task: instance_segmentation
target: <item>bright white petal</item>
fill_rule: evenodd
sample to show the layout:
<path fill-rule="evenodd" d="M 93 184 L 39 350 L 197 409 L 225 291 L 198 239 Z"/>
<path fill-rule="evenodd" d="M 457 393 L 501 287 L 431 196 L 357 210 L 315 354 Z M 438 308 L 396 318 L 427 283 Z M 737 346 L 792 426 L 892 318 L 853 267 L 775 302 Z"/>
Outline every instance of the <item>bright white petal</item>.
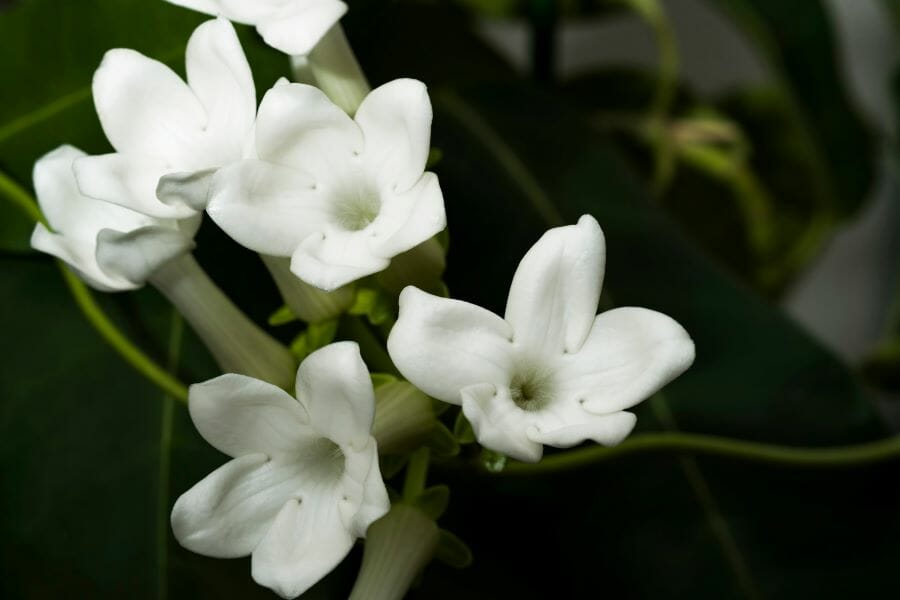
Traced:
<path fill-rule="evenodd" d="M 369 235 L 366 231 L 348 232 L 332 229 L 327 233 L 316 233 L 311 235 L 300 244 L 293 253 L 291 263 L 291 271 L 304 281 L 325 291 L 332 291 L 363 277 L 383 270 L 390 265 L 389 259 L 374 254 L 369 243 Z"/>
<path fill-rule="evenodd" d="M 424 171 L 430 147 L 430 138 L 432 118 L 432 108 L 425 85 L 419 81 L 411 79 L 398 79 L 385 84 L 370 92 L 360 105 L 355 117 L 365 138 L 364 160 L 369 171 L 380 183 L 381 187 L 402 193 L 415 185 Z"/>
<path fill-rule="evenodd" d="M 279 256 L 290 256 L 305 238 L 324 227 L 330 217 L 328 203 L 314 187 L 314 182 L 300 171 L 257 160 L 246 160 L 220 170 L 213 178 L 207 213 L 218 225 L 239 243 L 257 252 Z"/>
<path fill-rule="evenodd" d="M 250 68 L 233 27 L 224 17 L 201 24 L 196 29 L 189 40 L 186 52 L 186 67 L 188 83 L 205 109 L 207 117 L 202 146 L 197 148 L 197 156 L 187 168 L 194 170 L 207 167 L 220 166 L 241 158 L 246 141 L 252 130 L 256 114 L 256 92 Z"/>
<path fill-rule="evenodd" d="M 453 404 L 461 404 L 460 390 L 481 382 L 504 386 L 509 383 L 513 358 L 510 327 L 503 319 L 480 307 L 465 302 L 433 296 L 413 287 L 406 287 L 401 294 L 399 301 L 399 317 L 390 334 L 387 345 L 391 357 L 400 372 L 414 385 L 431 396 Z"/>
<path fill-rule="evenodd" d="M 226 374 L 201 384 L 195 384 L 190 387 L 189 408 L 192 419 L 199 432 L 209 443 L 222 452 L 233 457 L 254 453 L 262 453 L 271 457 L 278 457 L 292 454 L 309 435 L 309 418 L 303 405 L 284 391 L 274 385 L 246 376 L 235 374 Z"/>
<path fill-rule="evenodd" d="M 605 264 L 605 243 L 601 229 L 594 218 L 586 215 L 581 217 L 577 225 L 553 228 L 546 232 L 523 258 L 515 274 L 510 290 L 505 317 L 515 331 L 515 344 L 546 357 L 577 352 L 587 336 L 597 311 Z"/>
<path fill-rule="evenodd" d="M 558 364 L 557 374 L 561 394 L 569 398 L 584 400 L 583 405 L 588 411 L 600 414 L 614 413 L 631 407 L 653 394 L 686 370 L 694 360 L 694 344 L 685 330 L 670 317 L 648 309 L 625 307 L 608 311 L 597 316 L 588 338 L 577 354 L 564 356 Z"/>
<path fill-rule="evenodd" d="M 210 474 L 181 496 L 174 505 L 171 517 L 173 533 L 181 545 L 194 552 L 218 558 L 234 558 L 248 555 L 258 546 L 283 506 L 298 493 L 300 483 L 297 471 L 292 466 L 269 461 L 264 454 L 249 454 L 230 461 Z"/>
<path fill-rule="evenodd" d="M 137 52 L 126 49 L 116 49 L 108 51 L 93 78 L 93 94 L 97 112 L 107 137 L 117 152 L 158 157 L 178 163 L 192 156 L 184 151 L 191 148 L 197 135 L 207 124 L 205 111 L 192 90 L 168 67 Z"/>
<path fill-rule="evenodd" d="M 186 218 L 195 214 L 195 210 L 182 204 L 163 205 L 157 198 L 156 191 L 159 180 L 168 170 L 168 163 L 164 160 L 152 157 L 121 154 L 109 154 L 98 156 L 89 156 L 76 160 L 73 167 L 80 191 L 86 196 L 119 205 L 155 218 L 172 219 Z"/>
<path fill-rule="evenodd" d="M 191 251 L 194 246 L 193 239 L 175 228 L 159 226 L 147 226 L 127 232 L 120 232 L 109 229 L 100 230 L 97 237 L 96 262 L 103 271 L 113 277 L 121 277 L 137 284 L 144 284 L 159 267 L 176 257 Z"/>
<path fill-rule="evenodd" d="M 268 45 L 289 55 L 307 55 L 347 11 L 347 5 L 336 0 L 321 0 L 317 2 L 308 2 L 296 3 L 296 8 L 261 20 L 257 25 L 257 29 Z"/>
<path fill-rule="evenodd" d="M 256 126 L 257 153 L 260 159 L 299 169 L 310 174 L 315 181 L 338 182 L 352 165 L 360 161 L 358 154 L 363 150 L 363 138 L 358 126 L 319 89 L 306 84 L 288 84 L 276 86 L 267 92 L 260 105 Z"/>
<path fill-rule="evenodd" d="M 85 196 L 79 191 L 74 173 L 74 165 L 86 159 L 84 153 L 70 146 L 63 146 L 42 157 L 35 164 L 33 176 L 36 193 L 39 204 L 50 225 L 55 231 L 73 239 L 93 243 L 98 231 L 105 228 L 127 231 L 140 227 L 158 223 L 155 219 L 122 207 Z"/>
<path fill-rule="evenodd" d="M 311 353 L 298 368 L 296 386 L 297 398 L 307 409 L 312 427 L 321 434 L 341 446 L 352 446 L 358 449 L 364 448 L 370 439 L 374 412 L 374 392 L 368 370 L 361 358 L 358 345 L 353 342 L 337 342 Z"/>
<path fill-rule="evenodd" d="M 579 407 L 582 414 L 573 416 L 561 422 L 553 418 L 549 418 L 545 415 L 534 415 L 531 426 L 528 431 L 528 436 L 532 441 L 561 448 L 566 448 L 582 443 L 588 439 L 605 446 L 614 446 L 623 441 L 632 430 L 636 422 L 636 417 L 632 413 L 622 412 L 603 415 L 596 415 L 588 413 Z"/>
<path fill-rule="evenodd" d="M 382 197 L 382 206 L 377 219 L 372 224 L 372 229 L 379 236 L 372 240 L 372 247 L 382 256 L 393 257 L 418 245 L 431 238 L 446 227 L 446 217 L 443 196 L 439 185 L 437 176 L 430 172 L 426 172 L 412 189 L 395 196 Z"/>
<path fill-rule="evenodd" d="M 381 475 L 376 442 L 372 438 L 365 448 L 360 451 L 351 450 L 346 452 L 345 468 L 340 487 L 342 495 L 341 510 L 342 519 L 354 537 L 365 537 L 369 525 L 386 514 L 390 508 L 390 503 L 386 488 Z"/>
<path fill-rule="evenodd" d="M 253 552 L 252 559 L 252 576 L 257 583 L 270 588 L 284 598 L 295 598 L 304 592 L 332 570 L 342 561 L 352 547 L 354 540 L 341 521 L 334 497 L 308 495 L 299 500 L 291 500 L 281 510 L 266 535 Z"/>
<path fill-rule="evenodd" d="M 44 225 L 40 223 L 36 225 L 31 238 L 31 246 L 35 249 L 54 256 L 67 263 L 83 281 L 99 291 L 108 292 L 123 291 L 137 289 L 140 285 L 123 278 L 109 275 L 99 268 L 96 262 L 94 244 L 50 232 Z"/>
<path fill-rule="evenodd" d="M 478 441 L 482 446 L 516 459 L 526 462 L 538 462 L 542 456 L 543 446 L 528 437 L 529 422 L 528 413 L 515 405 L 510 396 L 509 389 L 488 384 L 477 384 L 461 390 L 463 412 L 471 424 Z"/>

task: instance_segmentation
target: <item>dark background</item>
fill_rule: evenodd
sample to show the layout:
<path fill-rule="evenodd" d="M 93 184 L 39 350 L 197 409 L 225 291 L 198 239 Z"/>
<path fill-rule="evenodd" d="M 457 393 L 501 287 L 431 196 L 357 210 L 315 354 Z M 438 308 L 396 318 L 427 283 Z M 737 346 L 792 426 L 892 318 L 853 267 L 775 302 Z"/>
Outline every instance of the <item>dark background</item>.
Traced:
<path fill-rule="evenodd" d="M 681 321 L 697 343 L 697 361 L 689 372 L 638 410 L 638 432 L 676 429 L 786 445 L 823 446 L 852 444 L 894 436 L 898 377 L 897 257 L 898 242 L 896 110 L 897 3 L 871 0 L 856 14 L 839 1 L 705 0 L 663 2 L 664 14 L 637 15 L 624 3 L 588 0 L 352 2 L 344 27 L 373 86 L 403 75 L 427 82 L 435 109 L 433 142 L 451 230 L 447 282 L 453 295 L 501 311 L 516 262 L 544 229 L 593 213 L 607 234 L 606 302 L 659 309 Z M 801 468 L 662 453 L 610 461 L 569 473 L 528 478 L 492 476 L 471 469 L 435 468 L 429 482 L 451 484 L 451 505 L 440 524 L 469 543 L 475 562 L 463 572 L 432 564 L 411 598 L 876 598 L 897 596 L 900 555 L 900 464 L 895 460 L 851 468 Z M 184 410 L 133 371 L 95 334 L 73 303 L 54 264 L 27 247 L 32 225 L 9 203 L 0 204 L 0 593 L 4 598 L 273 598 L 249 578 L 249 560 L 217 561 L 186 553 L 171 537 L 167 518 L 173 499 L 224 460 L 196 435 Z M 95 154 L 108 150 L 91 105 L 89 79 L 107 48 L 132 47 L 183 72 L 184 43 L 204 17 L 157 0 L 0 0 L 0 168 L 28 189 L 35 158 L 65 142 Z M 207 221 L 198 240 L 198 260 L 250 315 L 262 322 L 280 303 L 257 258 L 236 246 Z M 165 364 L 172 311 L 153 290 L 99 298 L 112 317 L 149 354 Z M 240 27 L 260 95 L 287 70 L 287 59 L 265 47 L 250 28 Z M 670 80 L 670 101 L 661 102 L 655 33 L 664 37 L 672 26 L 682 69 Z M 177 372 L 188 383 L 217 374 L 203 347 L 188 332 Z M 359 548 L 308 597 L 345 597 L 360 559 Z M 168 419 L 174 426 L 171 441 L 159 436 Z M 286 340 L 297 332 L 291 326 L 274 331 Z"/>

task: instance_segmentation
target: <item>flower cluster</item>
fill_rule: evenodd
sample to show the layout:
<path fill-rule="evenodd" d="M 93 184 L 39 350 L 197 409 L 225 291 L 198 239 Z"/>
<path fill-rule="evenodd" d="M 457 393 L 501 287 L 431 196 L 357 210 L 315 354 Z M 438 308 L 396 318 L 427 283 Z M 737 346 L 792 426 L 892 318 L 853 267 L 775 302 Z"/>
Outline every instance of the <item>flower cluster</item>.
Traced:
<path fill-rule="evenodd" d="M 426 170 L 433 110 L 424 84 L 400 78 L 373 89 L 351 111 L 314 85 L 277 80 L 257 107 L 254 79 L 231 21 L 253 25 L 270 45 L 290 55 L 305 56 L 331 31 L 348 7 L 337 0 L 169 0 L 217 17 L 198 26 L 186 46 L 186 81 L 163 64 L 128 49 L 109 50 L 93 78 L 93 96 L 100 123 L 115 153 L 94 157 L 65 145 L 37 161 L 33 182 L 47 222 L 35 228 L 32 245 L 65 261 L 85 282 L 102 291 L 133 290 L 149 282 L 171 300 L 211 350 L 225 375 L 190 387 L 189 413 L 202 437 L 232 459 L 182 495 L 172 510 L 172 528 L 180 544 L 198 553 L 222 558 L 252 555 L 252 578 L 287 598 L 297 597 L 333 569 L 391 506 L 379 465 L 379 453 L 409 453 L 443 430 L 427 395 L 460 408 L 483 447 L 522 461 L 539 461 L 544 445 L 567 447 L 589 440 L 608 446 L 621 442 L 632 430 L 636 416 L 626 411 L 689 368 L 695 352 L 688 334 L 670 317 L 642 308 L 619 308 L 597 315 L 605 258 L 604 234 L 592 216 L 547 232 L 524 257 L 514 277 L 504 318 L 470 304 L 431 294 L 407 283 L 421 284 L 421 265 L 443 265 L 443 251 L 434 238 L 447 224 L 438 176 Z M 301 359 L 244 316 L 203 272 L 190 255 L 204 213 L 239 244 L 261 254 L 293 314 L 311 323 Z M 314 343 L 311 331 L 359 305 L 365 290 L 371 318 L 377 301 L 397 318 L 385 343 L 391 360 L 406 380 L 383 385 L 381 402 L 355 342 L 334 342 L 335 331 Z M 427 552 L 432 552 L 439 536 L 432 517 L 409 516 L 409 506 L 379 528 L 390 540 L 392 523 L 429 522 Z M 393 587 L 401 591 L 416 574 L 408 569 Z M 390 544 L 382 539 L 374 551 L 390 552 Z M 295 380 L 296 398 L 284 391 Z M 327 65 L 327 51 L 316 58 Z"/>

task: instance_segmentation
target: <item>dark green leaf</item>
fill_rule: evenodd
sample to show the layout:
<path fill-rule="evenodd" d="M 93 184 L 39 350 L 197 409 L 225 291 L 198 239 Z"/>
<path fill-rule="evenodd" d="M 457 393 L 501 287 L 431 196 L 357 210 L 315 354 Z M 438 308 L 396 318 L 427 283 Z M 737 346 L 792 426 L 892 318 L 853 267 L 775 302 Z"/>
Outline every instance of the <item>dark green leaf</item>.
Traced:
<path fill-rule="evenodd" d="M 465 568 L 471 565 L 473 558 L 472 553 L 468 546 L 458 537 L 449 531 L 443 529 L 439 531 L 439 540 L 435 555 L 435 559 L 447 565 L 457 569 Z"/>

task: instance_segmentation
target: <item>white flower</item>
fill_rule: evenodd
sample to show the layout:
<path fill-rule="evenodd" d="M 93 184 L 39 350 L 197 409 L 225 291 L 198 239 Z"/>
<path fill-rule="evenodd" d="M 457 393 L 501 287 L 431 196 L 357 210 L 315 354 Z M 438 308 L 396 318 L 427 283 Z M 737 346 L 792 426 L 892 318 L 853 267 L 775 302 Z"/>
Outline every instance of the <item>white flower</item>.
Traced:
<path fill-rule="evenodd" d="M 319 41 L 339 20 L 347 12 L 347 4 L 338 0 L 167 0 L 171 3 L 209 14 L 223 16 L 233 21 L 256 26 L 257 30 L 268 45 L 290 55 L 307 55 Z"/>
<path fill-rule="evenodd" d="M 278 84 L 262 99 L 256 126 L 256 151 L 259 159 L 246 160 L 217 171 L 208 190 L 193 190 L 200 196 L 191 202 L 198 206 L 206 204 L 209 216 L 226 232 L 244 246 L 264 254 L 291 257 L 291 269 L 299 278 L 321 289 L 332 290 L 359 278 L 386 269 L 393 257 L 430 238 L 445 227 L 446 220 L 442 193 L 436 175 L 424 171 L 429 150 L 432 110 L 425 86 L 416 80 L 399 79 L 375 89 L 364 99 L 353 120 L 316 88 L 300 84 Z M 189 189 L 180 195 L 187 197 L 193 192 Z M 168 177 L 160 185 L 168 186 Z"/>
<path fill-rule="evenodd" d="M 199 224 L 199 218 L 176 221 L 150 217 L 119 206 L 84 196 L 79 192 L 73 172 L 73 162 L 86 155 L 72 146 L 61 146 L 38 160 L 35 164 L 33 178 L 38 202 L 53 232 L 42 224 L 36 226 L 31 239 L 34 248 L 53 255 L 69 264 L 88 284 L 101 291 L 118 291 L 138 288 L 163 264 L 193 248 L 192 238 Z"/>
<path fill-rule="evenodd" d="M 694 359 L 694 344 L 679 323 L 662 314 L 642 308 L 617 308 L 596 316 L 604 269 L 605 247 L 602 231 L 593 217 L 583 216 L 576 225 L 551 229 L 531 248 L 519 265 L 510 289 L 505 319 L 469 303 L 432 296 L 409 286 L 400 296 L 400 316 L 388 339 L 388 350 L 398 369 L 409 381 L 433 397 L 461 406 L 482 445 L 523 461 L 539 461 L 544 444 L 565 448 L 589 439 L 605 445 L 616 445 L 628 435 L 635 423 L 634 415 L 625 411 L 661 388 L 688 368 Z"/>
<path fill-rule="evenodd" d="M 159 179 L 164 174 L 216 168 L 243 158 L 246 144 L 251 139 L 256 107 L 255 89 L 250 69 L 232 26 L 225 18 L 204 22 L 192 34 L 186 50 L 187 84 L 166 65 L 129 49 L 115 49 L 107 52 L 93 79 L 93 94 L 97 113 L 107 137 L 117 153 L 80 159 L 74 167 L 81 191 L 86 195 L 122 205 L 149 215 L 164 218 L 185 218 L 195 214 L 196 210 L 171 197 L 166 205 L 157 199 L 156 191 Z"/>
<path fill-rule="evenodd" d="M 297 371 L 296 400 L 277 387 L 252 378 L 231 374 L 191 387 L 189 405 L 191 417 L 202 436 L 217 449 L 234 458 L 194 486 L 176 501 L 172 514 L 173 533 L 184 547 L 207 556 L 228 558 L 252 555 L 252 578 L 287 598 L 298 596 L 333 569 L 348 553 L 356 538 L 364 537 L 369 525 L 389 510 L 388 496 L 380 474 L 376 444 L 370 433 L 373 421 L 374 398 L 371 380 L 354 342 L 340 342 L 311 353 Z"/>

